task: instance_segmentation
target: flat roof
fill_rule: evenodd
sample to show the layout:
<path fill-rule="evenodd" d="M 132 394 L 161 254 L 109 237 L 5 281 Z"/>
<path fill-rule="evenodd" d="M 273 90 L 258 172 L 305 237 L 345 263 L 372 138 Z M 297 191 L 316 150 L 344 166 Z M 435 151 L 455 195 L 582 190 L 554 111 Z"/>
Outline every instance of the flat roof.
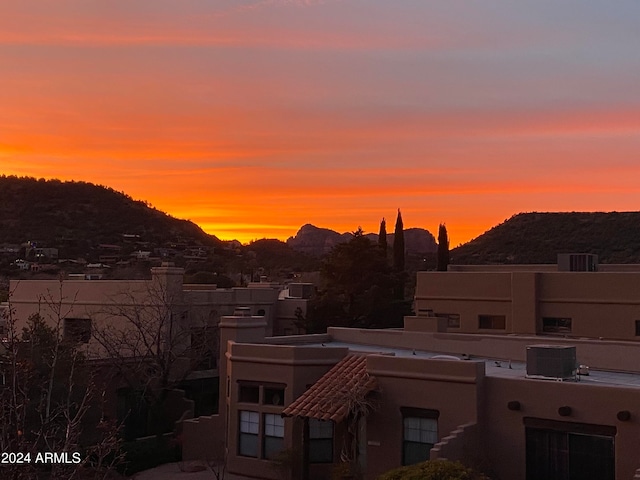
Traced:
<path fill-rule="evenodd" d="M 476 356 L 463 356 L 463 354 L 454 354 L 415 349 L 417 350 L 345 342 L 329 340 L 323 342 L 303 343 L 297 344 L 292 341 L 291 345 L 302 347 L 348 348 L 350 352 L 359 353 L 393 355 L 399 357 L 404 357 L 428 359 L 438 359 L 454 361 L 481 361 L 485 363 L 485 375 L 489 377 L 512 378 L 526 378 L 526 363 L 522 362 Z M 631 373 L 596 370 L 589 368 L 589 375 L 577 375 L 577 381 L 569 381 L 570 383 L 590 385 L 621 386 L 629 388 L 640 388 L 640 373 Z M 556 381 L 555 378 L 544 379 L 538 378 L 530 378 L 531 381 Z"/>

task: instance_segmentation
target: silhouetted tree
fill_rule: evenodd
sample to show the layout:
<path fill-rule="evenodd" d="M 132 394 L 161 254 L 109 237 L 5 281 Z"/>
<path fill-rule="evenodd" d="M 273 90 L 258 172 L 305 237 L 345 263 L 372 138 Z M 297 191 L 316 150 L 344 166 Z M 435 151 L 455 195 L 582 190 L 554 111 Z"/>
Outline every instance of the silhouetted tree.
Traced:
<path fill-rule="evenodd" d="M 399 208 L 397 217 L 394 234 L 394 243 L 393 247 L 394 257 L 394 267 L 397 272 L 403 272 L 405 267 L 405 249 L 404 234 L 403 223 L 401 213 Z"/>
<path fill-rule="evenodd" d="M 450 259 L 449 248 L 449 241 L 447 232 L 445 224 L 440 224 L 438 232 L 438 242 L 437 265 L 437 271 L 447 271 L 447 267 L 449 263 Z"/>
<path fill-rule="evenodd" d="M 386 223 L 384 216 L 380 224 L 380 227 L 378 239 L 378 244 L 385 258 L 386 258 L 386 254 L 388 246 L 387 240 Z"/>
<path fill-rule="evenodd" d="M 403 222 L 400 210 L 399 208 L 395 227 L 394 236 L 393 252 L 394 256 L 394 268 L 396 276 L 395 297 L 396 299 L 400 300 L 404 298 L 405 272 L 405 248 Z"/>
<path fill-rule="evenodd" d="M 74 303 L 76 299 L 61 296 L 58 300 L 50 293 L 39 299 L 47 314 L 33 313 L 20 333 L 9 297 L 9 308 L 0 314 L 5 327 L 5 334 L 0 351 L 0 372 L 3 382 L 0 393 L 0 449 L 4 452 L 20 452 L 31 457 L 22 464 L 3 465 L 1 477 L 9 479 L 44 478 L 52 480 L 78 478 L 106 478 L 122 459 L 117 424 L 104 418 L 104 393 L 92 365 L 87 362 L 84 348 L 75 335 L 65 332 L 64 320 L 73 307 L 66 302 Z M 69 452 L 69 456 L 76 455 L 70 464 L 43 465 L 36 460 L 37 453 L 44 452 Z"/>
<path fill-rule="evenodd" d="M 93 316 L 91 335 L 95 342 L 90 354 L 95 358 L 110 358 L 109 363 L 118 379 L 130 389 L 136 413 L 132 412 L 124 431 L 127 437 L 155 434 L 159 437 L 173 427 L 172 420 L 166 414 L 165 407 L 171 391 L 183 383 L 190 373 L 215 359 L 217 337 L 216 320 L 198 314 L 180 289 L 171 288 L 167 282 L 157 277 L 143 285 L 133 284 L 114 295 L 111 302 Z"/>
<path fill-rule="evenodd" d="M 349 242 L 336 245 L 325 259 L 321 272 L 326 286 L 309 304 L 306 318 L 297 319 L 310 334 L 326 331 L 327 326 L 370 327 L 382 328 L 402 326 L 402 315 L 407 314 L 405 305 L 401 305 L 393 300 L 394 278 L 385 258 L 380 253 L 379 246 L 371 241 L 359 229 Z"/>

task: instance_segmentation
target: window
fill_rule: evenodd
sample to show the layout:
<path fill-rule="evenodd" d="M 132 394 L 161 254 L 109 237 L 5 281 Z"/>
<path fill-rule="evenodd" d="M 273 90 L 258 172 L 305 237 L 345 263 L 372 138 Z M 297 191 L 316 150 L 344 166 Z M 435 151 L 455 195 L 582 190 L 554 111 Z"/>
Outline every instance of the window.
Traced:
<path fill-rule="evenodd" d="M 479 325 L 479 329 L 500 329 L 504 330 L 506 327 L 506 315 L 478 315 Z"/>
<path fill-rule="evenodd" d="M 435 316 L 441 318 L 446 318 L 447 320 L 447 327 L 450 328 L 460 328 L 460 315 L 458 314 L 440 313 L 435 313 Z"/>
<path fill-rule="evenodd" d="M 264 387 L 264 394 L 263 403 L 267 405 L 277 405 L 284 406 L 284 387 Z"/>
<path fill-rule="evenodd" d="M 264 433 L 263 456 L 267 459 L 271 459 L 284 449 L 284 420 L 280 414 L 264 414 Z"/>
<path fill-rule="evenodd" d="M 636 320 L 635 323 L 635 334 L 636 336 L 640 336 L 640 320 Z"/>
<path fill-rule="evenodd" d="M 429 460 L 431 448 L 438 442 L 437 420 L 440 412 L 432 410 L 410 409 L 403 409 L 403 465 L 410 465 L 424 461 Z"/>
<path fill-rule="evenodd" d="M 240 411 L 239 455 L 251 457 L 258 457 L 258 446 L 259 424 L 259 413 L 251 411 Z"/>
<path fill-rule="evenodd" d="M 63 333 L 64 340 L 70 341 L 76 343 L 89 343 L 91 336 L 91 319 L 79 318 L 64 318 Z"/>
<path fill-rule="evenodd" d="M 238 381 L 238 405 L 251 404 L 251 411 L 245 410 L 240 410 L 239 443 L 239 454 L 264 459 L 272 459 L 284 449 L 284 421 L 277 407 L 284 405 L 285 384 L 262 384 L 258 382 L 248 380 Z"/>
<path fill-rule="evenodd" d="M 546 480 L 551 479 L 566 480 L 592 478 L 602 480 L 615 480 L 615 454 L 614 441 L 615 431 L 614 427 L 559 422 L 534 419 L 525 419 L 526 441 L 526 479 L 531 480 Z M 540 424 L 534 427 L 526 425 Z"/>
<path fill-rule="evenodd" d="M 572 323 L 572 318 L 548 317 L 543 317 L 543 332 L 547 333 L 551 333 L 566 334 L 571 333 Z"/>
<path fill-rule="evenodd" d="M 314 419 L 309 419 L 309 463 L 333 463 L 333 439 L 334 425 L 332 421 L 326 421 Z"/>
<path fill-rule="evenodd" d="M 245 385 L 241 384 L 239 387 L 239 397 L 238 401 L 245 403 L 255 403 L 255 404 L 259 403 L 259 385 Z"/>

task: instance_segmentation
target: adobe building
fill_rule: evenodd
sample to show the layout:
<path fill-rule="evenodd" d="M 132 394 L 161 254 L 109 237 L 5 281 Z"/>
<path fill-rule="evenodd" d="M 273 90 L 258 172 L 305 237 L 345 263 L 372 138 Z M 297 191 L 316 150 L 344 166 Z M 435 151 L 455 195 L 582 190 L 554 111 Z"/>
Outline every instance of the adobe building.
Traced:
<path fill-rule="evenodd" d="M 244 314 L 265 317 L 268 335 L 294 334 L 299 332 L 295 324 L 295 312 L 297 308 L 304 314 L 308 300 L 313 292 L 313 284 L 292 283 L 286 286 L 265 281 L 251 283 L 246 287 L 239 287 L 220 289 L 210 284 L 183 284 L 184 270 L 167 263 L 151 269 L 151 280 L 108 280 L 87 273 L 80 278 L 76 275 L 60 280 L 11 280 L 9 289 L 11 313 L 16 322 L 16 328 L 19 332 L 32 314 L 39 313 L 50 323 L 61 321 L 64 336 L 65 328 L 80 325 L 90 334 L 92 323 L 108 321 L 114 325 L 124 321 L 129 309 L 153 310 L 156 315 L 172 315 L 180 318 L 181 326 L 186 329 L 217 325 L 223 315 L 232 315 L 239 307 Z M 8 312 L 9 303 L 1 305 Z M 86 342 L 90 342 L 90 335 L 85 335 Z"/>
<path fill-rule="evenodd" d="M 297 333 L 295 312 L 298 307 L 303 313 L 314 286 L 308 284 L 292 284 L 285 286 L 265 281 L 250 283 L 247 287 L 222 289 L 210 284 L 183 284 L 184 270 L 167 263 L 151 269 L 151 278 L 147 280 L 105 280 L 90 274 L 54 280 L 22 280 L 10 282 L 10 302 L 0 306 L 0 318 L 11 315 L 15 322 L 15 331 L 21 332 L 30 316 L 37 313 L 51 326 L 58 325 L 62 336 L 79 343 L 91 359 L 98 360 L 102 366 L 109 355 L 96 339 L 97 332 L 109 329 L 124 332 L 121 336 L 136 335 L 142 329 L 132 326 L 132 318 L 153 332 L 161 324 L 167 332 L 167 341 L 171 343 L 171 351 L 182 357 L 175 364 L 174 379 L 193 401 L 191 406 L 179 402 L 175 416 L 179 419 L 185 407 L 193 410 L 186 416 L 217 412 L 219 341 L 218 323 L 223 315 L 259 316 L 266 325 L 266 334 L 270 336 L 286 333 Z M 131 388 L 116 384 L 117 398 L 112 399 L 112 405 L 127 405 L 133 401 Z M 125 350 L 130 347 L 123 342 L 122 356 L 140 357 L 146 352 Z M 0 336 L 6 335 L 6 322 L 0 321 Z M 125 407 L 120 418 L 129 418 Z M 141 429 L 138 433 L 132 436 L 145 435 Z"/>
<path fill-rule="evenodd" d="M 182 423 L 183 457 L 191 460 L 221 458 L 225 449 L 228 472 L 263 479 L 283 478 L 317 480 L 330 478 L 335 464 L 347 459 L 369 480 L 390 469 L 430 458 L 455 459 L 486 472 L 495 480 L 599 479 L 604 480 L 640 479 L 640 347 L 634 334 L 635 320 L 640 318 L 640 295 L 627 284 L 640 285 L 640 272 L 562 272 L 514 267 L 511 271 L 419 272 L 416 299 L 417 316 L 405 318 L 405 329 L 374 330 L 330 328 L 327 334 L 267 337 L 266 322 L 256 317 L 224 317 L 221 322 L 221 366 L 220 415 L 202 416 Z M 570 318 L 561 331 L 548 331 L 544 318 Z M 487 325 L 481 316 L 503 316 Z M 601 323 L 612 325 L 611 335 Z"/>
<path fill-rule="evenodd" d="M 415 311 L 419 314 L 436 316 L 445 320 L 438 328 L 442 331 L 464 333 L 547 335 L 640 341 L 640 296 L 637 289 L 640 284 L 640 265 L 598 265 L 594 255 L 559 255 L 558 265 L 526 265 L 450 266 L 448 272 L 418 272 L 415 300 Z"/>

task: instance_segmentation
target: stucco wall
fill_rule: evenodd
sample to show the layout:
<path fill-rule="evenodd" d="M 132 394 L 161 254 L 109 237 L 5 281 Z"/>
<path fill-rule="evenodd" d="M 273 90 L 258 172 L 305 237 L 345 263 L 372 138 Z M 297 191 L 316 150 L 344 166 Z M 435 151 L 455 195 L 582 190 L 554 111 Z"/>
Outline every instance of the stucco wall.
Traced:
<path fill-rule="evenodd" d="M 259 411 L 262 425 L 262 415 L 266 413 L 279 414 L 285 406 L 277 406 L 239 402 L 239 382 L 253 382 L 260 385 L 279 384 L 285 385 L 284 405 L 289 405 L 334 365 L 347 354 L 347 348 L 300 347 L 285 345 L 273 345 L 229 343 L 228 363 L 229 381 L 228 404 L 229 408 L 228 443 L 228 470 L 232 473 L 267 479 L 277 479 L 279 474 L 271 461 L 238 455 L 239 410 Z M 298 455 L 302 442 L 302 422 L 293 418 L 286 418 L 285 423 L 285 449 L 297 450 Z M 329 474 L 330 465 L 315 468 L 315 475 Z M 294 478 L 300 478 L 301 464 L 294 467 Z"/>
<path fill-rule="evenodd" d="M 638 424 L 640 399 L 640 389 L 622 388 L 587 385 L 578 383 L 528 379 L 508 379 L 492 377 L 485 377 L 486 402 L 481 420 L 484 426 L 482 440 L 486 447 L 485 452 L 498 475 L 497 479 L 508 480 L 525 480 L 526 461 L 524 417 L 612 426 L 618 430 L 615 438 L 616 480 L 631 479 L 640 463 L 636 447 L 640 444 L 640 425 Z M 632 413 L 631 421 L 623 422 L 616 419 L 617 411 L 628 410 Z M 573 413 L 568 417 L 559 416 L 558 408 L 562 406 L 570 406 Z M 512 411 L 507 408 L 508 401 L 519 401 L 523 408 L 519 411 Z"/>
<path fill-rule="evenodd" d="M 543 318 L 547 317 L 572 318 L 572 327 L 569 336 L 639 341 L 640 336 L 636 336 L 636 321 L 640 319 L 640 271 L 606 272 L 572 272 L 526 271 L 515 269 L 514 271 L 466 272 L 418 272 L 415 302 L 418 315 L 425 315 L 429 312 L 460 315 L 460 328 L 449 328 L 450 332 L 505 334 L 543 334 Z M 479 329 L 478 315 L 504 315 L 506 319 L 505 329 L 491 330 Z"/>
<path fill-rule="evenodd" d="M 367 420 L 367 479 L 374 479 L 380 474 L 402 464 L 403 424 L 402 408 L 413 408 L 439 411 L 438 426 L 438 437 L 442 438 L 448 435 L 460 425 L 477 421 L 478 408 L 484 375 L 484 363 L 406 358 L 370 354 L 367 358 L 367 371 L 377 379 L 379 388 L 379 404 Z"/>

